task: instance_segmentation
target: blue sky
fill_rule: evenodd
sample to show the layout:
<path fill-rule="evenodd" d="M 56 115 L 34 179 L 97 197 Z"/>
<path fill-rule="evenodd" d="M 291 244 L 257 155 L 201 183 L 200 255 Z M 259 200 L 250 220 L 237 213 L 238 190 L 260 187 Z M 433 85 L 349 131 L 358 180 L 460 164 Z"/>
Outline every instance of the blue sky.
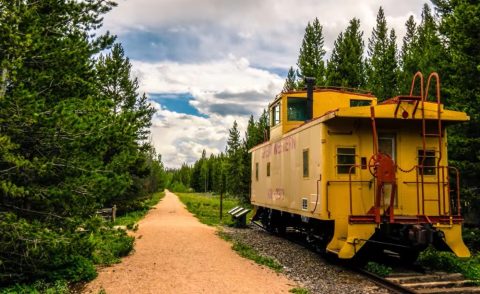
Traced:
<path fill-rule="evenodd" d="M 250 115 L 258 116 L 273 97 L 281 91 L 288 68 L 295 65 L 306 23 L 318 17 L 323 28 L 327 58 L 339 33 L 345 29 L 350 19 L 355 17 L 360 19 L 366 45 L 373 29 L 379 6 L 383 6 L 389 27 L 396 30 L 399 49 L 405 31 L 404 24 L 411 14 L 419 21 L 422 6 L 426 1 L 414 0 L 399 1 L 395 0 L 304 0 L 300 1 L 286 0 L 245 0 L 241 1 L 227 0 L 118 0 L 118 6 L 105 16 L 104 28 L 117 36 L 132 64 L 134 76 L 138 78 L 141 92 L 146 92 L 157 111 L 153 120 L 151 140 L 167 167 L 179 167 L 184 161 L 190 164 L 200 157 L 204 148 L 209 154 L 224 151 L 228 130 L 236 119 L 243 132 Z"/>

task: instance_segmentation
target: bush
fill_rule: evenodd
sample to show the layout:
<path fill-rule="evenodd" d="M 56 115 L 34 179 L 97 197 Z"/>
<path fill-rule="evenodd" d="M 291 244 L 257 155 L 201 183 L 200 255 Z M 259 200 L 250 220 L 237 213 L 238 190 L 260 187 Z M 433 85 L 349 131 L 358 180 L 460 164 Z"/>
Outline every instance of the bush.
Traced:
<path fill-rule="evenodd" d="M 16 284 L 26 284 L 41 280 L 48 284 L 57 280 L 66 280 L 70 282 L 87 281 L 91 280 L 97 276 L 94 264 L 110 264 L 118 261 L 119 257 L 127 255 L 133 249 L 133 237 L 129 237 L 124 231 L 116 230 L 106 224 L 104 220 L 97 217 L 92 218 L 82 223 L 64 219 L 57 222 L 51 222 L 28 221 L 11 213 L 0 213 L 0 252 L 0 286 L 10 286 Z M 13 286 L 28 289 L 29 286 Z M 39 288 L 34 285 L 32 289 Z"/>
<path fill-rule="evenodd" d="M 17 284 L 13 286 L 6 288 L 0 289 L 2 293 L 7 294 L 17 294 L 21 293 L 22 294 L 33 293 L 38 294 L 36 293 L 55 294 L 66 294 L 71 293 L 69 289 L 68 284 L 65 280 L 58 280 L 52 283 L 48 283 L 42 280 L 39 280 L 34 283 L 30 285 L 21 284 Z"/>
<path fill-rule="evenodd" d="M 134 242 L 134 237 L 128 236 L 124 230 L 106 229 L 101 232 L 102 233 L 93 234 L 89 237 L 94 244 L 95 249 L 92 253 L 92 259 L 95 264 L 109 265 L 120 262 L 120 257 L 123 257 L 127 255 L 133 250 Z"/>
<path fill-rule="evenodd" d="M 436 270 L 441 270 L 449 272 L 460 272 L 466 277 L 473 280 L 480 281 L 480 255 L 475 255 L 470 258 L 466 259 L 461 259 L 457 257 L 452 253 L 448 252 L 441 252 L 437 251 L 432 248 L 428 248 L 428 249 L 421 253 L 419 257 L 418 262 L 422 265 L 430 268 Z"/>
<path fill-rule="evenodd" d="M 185 193 L 190 192 L 191 189 L 190 189 L 187 187 L 182 183 L 178 182 L 174 182 L 174 183 L 170 185 L 169 189 L 173 192 Z"/>
<path fill-rule="evenodd" d="M 381 277 L 385 277 L 389 275 L 392 271 L 392 268 L 388 266 L 374 262 L 368 262 L 365 267 L 366 270 L 376 275 Z"/>

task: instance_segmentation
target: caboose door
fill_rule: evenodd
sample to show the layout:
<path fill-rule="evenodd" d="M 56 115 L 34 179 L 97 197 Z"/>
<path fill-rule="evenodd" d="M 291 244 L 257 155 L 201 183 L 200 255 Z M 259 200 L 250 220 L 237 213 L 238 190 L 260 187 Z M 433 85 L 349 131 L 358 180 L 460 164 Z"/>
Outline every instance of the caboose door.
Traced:
<path fill-rule="evenodd" d="M 396 138 L 395 134 L 389 133 L 379 133 L 378 138 L 378 148 L 381 153 L 387 154 L 391 157 L 394 162 L 396 162 Z M 389 206 L 391 191 L 392 187 L 391 184 L 385 184 L 383 191 L 383 200 L 385 207 Z M 394 207 L 397 208 L 398 206 L 398 193 L 395 193 L 394 203 Z"/>

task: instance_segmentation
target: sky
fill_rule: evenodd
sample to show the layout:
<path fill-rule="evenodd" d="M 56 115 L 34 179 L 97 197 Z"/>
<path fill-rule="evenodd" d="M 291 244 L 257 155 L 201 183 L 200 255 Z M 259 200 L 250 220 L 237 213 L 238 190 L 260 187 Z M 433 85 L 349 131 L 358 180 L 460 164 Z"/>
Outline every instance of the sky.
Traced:
<path fill-rule="evenodd" d="M 151 140 L 166 167 L 175 168 L 185 163 L 191 164 L 197 160 L 205 149 L 207 154 L 224 152 L 229 129 L 236 120 L 243 136 L 250 114 L 257 118 L 277 93 L 281 92 L 288 69 L 296 64 L 301 43 L 306 25 L 317 17 L 322 25 L 325 41 L 326 59 L 331 53 L 333 44 L 339 33 L 347 27 L 349 20 L 355 17 L 360 19 L 366 45 L 376 22 L 376 16 L 380 5 L 384 8 L 388 26 L 396 31 L 399 49 L 405 32 L 405 22 L 411 14 L 419 23 L 421 16 L 421 9 L 426 1 L 414 0 L 258 0 L 117 0 L 118 6 L 105 16 L 103 30 L 107 30 L 116 35 L 131 63 L 133 76 L 138 79 L 141 93 L 146 93 L 156 111 L 151 128 Z"/>

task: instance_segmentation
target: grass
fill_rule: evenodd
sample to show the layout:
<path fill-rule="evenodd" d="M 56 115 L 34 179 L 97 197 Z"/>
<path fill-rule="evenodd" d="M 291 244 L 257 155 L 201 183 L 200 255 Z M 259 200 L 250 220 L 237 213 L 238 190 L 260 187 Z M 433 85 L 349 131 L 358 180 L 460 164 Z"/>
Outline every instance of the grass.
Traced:
<path fill-rule="evenodd" d="M 296 287 L 289 290 L 290 293 L 299 294 L 310 294 L 310 291 L 307 289 L 299 287 Z"/>
<path fill-rule="evenodd" d="M 136 223 L 145 216 L 147 212 L 163 198 L 166 192 L 158 192 L 153 194 L 151 198 L 148 199 L 143 202 L 142 209 L 130 212 L 124 215 L 117 217 L 114 223 L 115 226 L 125 226 L 131 230 L 136 230 Z"/>
<path fill-rule="evenodd" d="M 239 199 L 228 197 L 223 197 L 223 207 L 222 220 L 220 220 L 220 199 L 219 195 L 214 195 L 207 193 L 175 193 L 186 206 L 188 211 L 195 215 L 202 223 L 212 226 L 219 225 L 233 225 L 231 217 L 227 212 L 232 208 L 239 205 L 246 207 L 247 205 L 241 203 Z M 248 219 L 252 212 L 251 211 L 247 219 Z"/>
<path fill-rule="evenodd" d="M 222 231 L 218 231 L 218 235 L 223 239 L 232 243 L 232 249 L 238 253 L 242 257 L 252 260 L 258 264 L 266 266 L 272 269 L 277 272 L 283 272 L 283 266 L 274 259 L 270 257 L 264 256 L 260 254 L 253 248 L 248 245 L 238 241 L 234 240 L 226 233 Z"/>

